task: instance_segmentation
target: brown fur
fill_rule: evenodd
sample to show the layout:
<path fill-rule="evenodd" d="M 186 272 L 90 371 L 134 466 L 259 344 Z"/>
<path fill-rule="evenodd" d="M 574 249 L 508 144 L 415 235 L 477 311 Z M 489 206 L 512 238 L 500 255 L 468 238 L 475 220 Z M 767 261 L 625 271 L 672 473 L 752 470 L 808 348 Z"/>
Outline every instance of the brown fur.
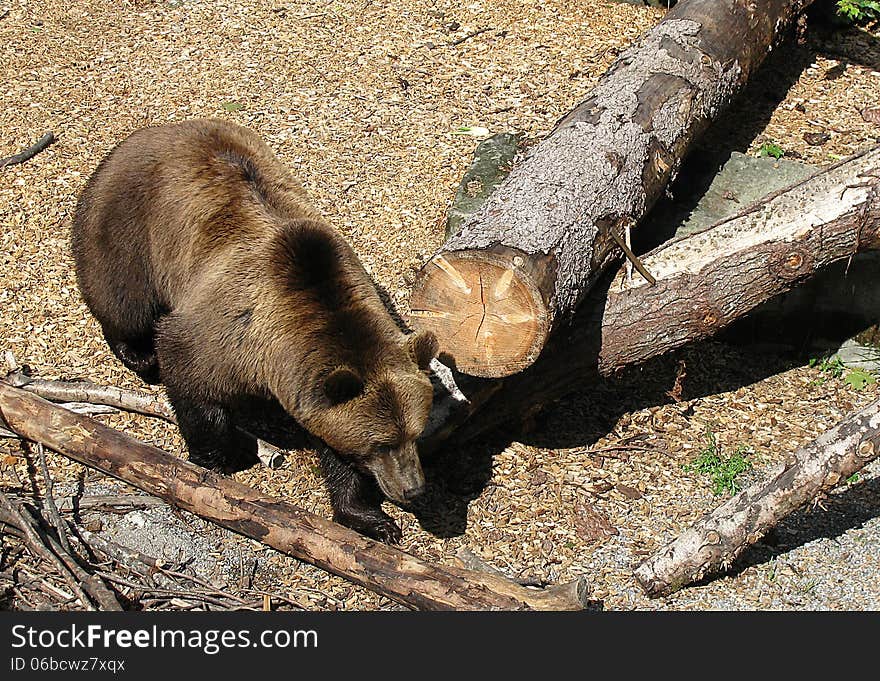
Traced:
<path fill-rule="evenodd" d="M 74 219 L 73 246 L 81 292 L 118 357 L 148 380 L 159 378 L 167 387 L 193 458 L 196 449 L 202 462 L 218 467 L 231 455 L 218 443 L 198 441 L 207 421 L 228 419 L 227 407 L 246 396 L 273 397 L 305 427 L 360 471 L 372 473 L 385 493 L 400 502 L 420 485 L 421 473 L 414 445 L 430 411 L 432 391 L 425 372 L 438 347 L 432 334 L 404 335 L 391 318 L 358 258 L 342 237 L 318 215 L 300 186 L 256 134 L 225 121 L 195 120 L 136 131 L 101 162 L 82 194 Z"/>

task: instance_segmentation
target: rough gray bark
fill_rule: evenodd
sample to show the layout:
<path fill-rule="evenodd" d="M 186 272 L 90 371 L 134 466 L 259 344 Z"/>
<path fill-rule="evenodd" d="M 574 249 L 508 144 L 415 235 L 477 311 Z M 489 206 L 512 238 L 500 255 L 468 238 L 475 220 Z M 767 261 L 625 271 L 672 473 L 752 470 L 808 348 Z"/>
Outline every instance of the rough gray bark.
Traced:
<path fill-rule="evenodd" d="M 760 538 L 786 516 L 805 505 L 820 493 L 829 490 L 880 455 L 880 399 L 849 416 L 838 425 L 795 453 L 791 460 L 775 469 L 767 479 L 742 491 L 665 547 L 635 570 L 635 575 L 643 588 L 651 596 L 666 595 L 685 585 L 699 580 L 715 570 L 728 568 L 741 552 Z"/>
<path fill-rule="evenodd" d="M 146 492 L 215 523 L 359 584 L 408 606 L 421 609 L 508 610 L 547 609 L 582 609 L 587 603 L 587 585 L 583 580 L 542 590 L 528 589 L 495 575 L 480 573 L 452 566 L 440 566 L 368 538 L 279 499 L 265 495 L 241 483 L 189 463 L 85 417 L 63 409 L 32 394 L 0 381 L 0 422 L 24 438 L 41 443 L 59 453 L 122 480 Z"/>
<path fill-rule="evenodd" d="M 533 149 L 419 273 L 411 300 L 413 325 L 438 332 L 442 348 L 454 356 L 463 373 L 497 378 L 518 372 L 533 363 L 545 345 L 550 330 L 571 314 L 602 271 L 620 255 L 609 232 L 618 234 L 644 217 L 672 178 L 695 138 L 733 97 L 767 54 L 775 40 L 811 0 L 688 0 L 681 3 L 635 45 L 620 56 L 583 103 L 560 121 L 552 133 Z"/>
<path fill-rule="evenodd" d="M 764 301 L 790 289 L 830 263 L 865 250 L 880 248 L 880 146 L 822 171 L 751 206 L 704 231 L 666 244 L 645 256 L 642 261 L 657 276 L 657 284 L 651 287 L 637 277 L 628 282 L 621 270 L 606 291 L 596 291 L 581 308 L 572 325 L 557 335 L 537 363 L 518 375 L 491 381 L 462 378 L 458 393 L 438 396 L 424 445 L 431 450 L 450 437 L 459 444 L 509 421 L 516 421 L 570 392 L 618 369 L 711 336 Z"/>

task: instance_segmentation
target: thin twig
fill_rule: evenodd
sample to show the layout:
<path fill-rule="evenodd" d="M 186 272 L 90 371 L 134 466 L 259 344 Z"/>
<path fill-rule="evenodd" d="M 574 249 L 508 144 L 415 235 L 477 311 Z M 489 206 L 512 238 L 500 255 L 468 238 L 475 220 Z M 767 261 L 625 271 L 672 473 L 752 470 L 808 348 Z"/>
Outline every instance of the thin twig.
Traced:
<path fill-rule="evenodd" d="M 241 605 L 251 607 L 251 603 L 196 576 L 188 574 L 169 568 L 162 560 L 142 553 L 101 537 L 87 530 L 78 527 L 74 529 L 82 540 L 91 548 L 105 555 L 112 560 L 124 566 L 136 574 L 143 574 L 143 570 L 139 570 L 134 566 L 138 563 L 167 577 L 186 580 L 204 588 L 206 592 L 234 601 Z M 277 598 L 283 598 L 274 594 Z"/>
<path fill-rule="evenodd" d="M 28 160 L 48 147 L 55 139 L 53 132 L 47 132 L 34 144 L 17 154 L 1 159 L 0 160 L 0 170 L 11 165 L 20 164 Z"/>
<path fill-rule="evenodd" d="M 18 583 L 20 588 L 26 586 L 31 588 L 36 585 L 42 591 L 62 601 L 62 605 L 76 600 L 76 596 L 51 583 L 48 579 L 42 578 L 23 566 L 20 571 L 31 577 L 27 583 Z"/>
<path fill-rule="evenodd" d="M 494 29 L 491 27 L 486 27 L 484 28 L 478 29 L 460 38 L 449 43 L 449 46 L 457 46 L 472 38 L 482 34 L 489 31 Z"/>
<path fill-rule="evenodd" d="M 233 609 L 228 602 L 216 597 L 217 592 L 207 593 L 200 590 L 176 590 L 139 584 L 104 571 L 98 571 L 96 574 L 110 581 L 143 593 L 159 594 L 192 600 L 198 600 L 213 604 L 228 609 Z M 249 609 L 260 610 L 259 606 L 236 598 L 235 600 Z M 224 592 L 219 592 L 220 595 L 225 596 Z"/>
<path fill-rule="evenodd" d="M 77 561 L 73 554 L 66 551 L 52 535 L 46 534 L 46 539 L 50 548 L 64 563 L 93 601 L 98 605 L 100 610 L 109 611 L 120 611 L 124 610 L 115 595 L 99 577 L 86 571 Z"/>
<path fill-rule="evenodd" d="M 67 529 L 64 522 L 61 518 L 53 496 L 53 481 L 49 473 L 45 453 L 45 449 L 41 443 L 37 443 L 36 446 L 41 470 L 46 488 L 44 504 L 48 512 L 50 522 L 54 527 L 57 533 L 60 544 L 66 552 L 71 553 L 71 548 L 67 536 Z M 27 444 L 22 443 L 23 447 L 26 451 L 30 448 Z"/>
<path fill-rule="evenodd" d="M 48 563 L 53 565 L 86 609 L 95 610 L 94 604 L 62 560 L 50 550 L 33 525 L 33 519 L 26 518 L 19 508 L 15 506 L 1 490 L 0 493 L 0 509 L 3 513 L 2 521 L 19 529 L 24 536 L 24 540 L 33 553 Z"/>
<path fill-rule="evenodd" d="M 303 610 L 309 610 L 309 607 L 295 600 L 277 593 L 256 589 L 252 589 L 248 588 L 243 591 L 247 593 L 252 593 L 263 596 L 267 596 L 284 602 Z"/>

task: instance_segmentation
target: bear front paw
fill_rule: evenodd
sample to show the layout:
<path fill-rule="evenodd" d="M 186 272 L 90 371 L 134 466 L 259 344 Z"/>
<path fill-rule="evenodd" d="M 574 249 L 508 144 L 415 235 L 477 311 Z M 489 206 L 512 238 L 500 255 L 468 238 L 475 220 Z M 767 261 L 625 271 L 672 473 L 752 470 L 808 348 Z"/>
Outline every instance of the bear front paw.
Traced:
<path fill-rule="evenodd" d="M 334 514 L 334 521 L 369 537 L 388 544 L 398 544 L 402 537 L 402 531 L 392 518 L 381 510 L 361 514 L 339 513 Z"/>
<path fill-rule="evenodd" d="M 365 533 L 370 536 L 384 543 L 391 544 L 398 544 L 402 538 L 402 530 L 391 518 L 386 516 L 385 520 L 379 521 L 374 524 L 371 531 Z"/>
<path fill-rule="evenodd" d="M 230 475 L 250 468 L 258 462 L 257 456 L 248 451 L 237 450 L 229 451 L 222 451 L 204 450 L 198 452 L 190 451 L 188 460 L 192 463 L 221 474 Z"/>

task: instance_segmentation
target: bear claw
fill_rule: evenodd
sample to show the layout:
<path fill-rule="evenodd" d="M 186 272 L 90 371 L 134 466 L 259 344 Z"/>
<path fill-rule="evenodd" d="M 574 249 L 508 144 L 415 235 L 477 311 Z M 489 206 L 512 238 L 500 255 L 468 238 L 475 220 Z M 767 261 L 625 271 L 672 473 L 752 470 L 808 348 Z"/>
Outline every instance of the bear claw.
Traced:
<path fill-rule="evenodd" d="M 389 544 L 398 544 L 402 537 L 402 531 L 392 518 L 380 510 L 377 514 L 371 514 L 362 516 L 335 514 L 334 521 L 373 539 Z"/>

